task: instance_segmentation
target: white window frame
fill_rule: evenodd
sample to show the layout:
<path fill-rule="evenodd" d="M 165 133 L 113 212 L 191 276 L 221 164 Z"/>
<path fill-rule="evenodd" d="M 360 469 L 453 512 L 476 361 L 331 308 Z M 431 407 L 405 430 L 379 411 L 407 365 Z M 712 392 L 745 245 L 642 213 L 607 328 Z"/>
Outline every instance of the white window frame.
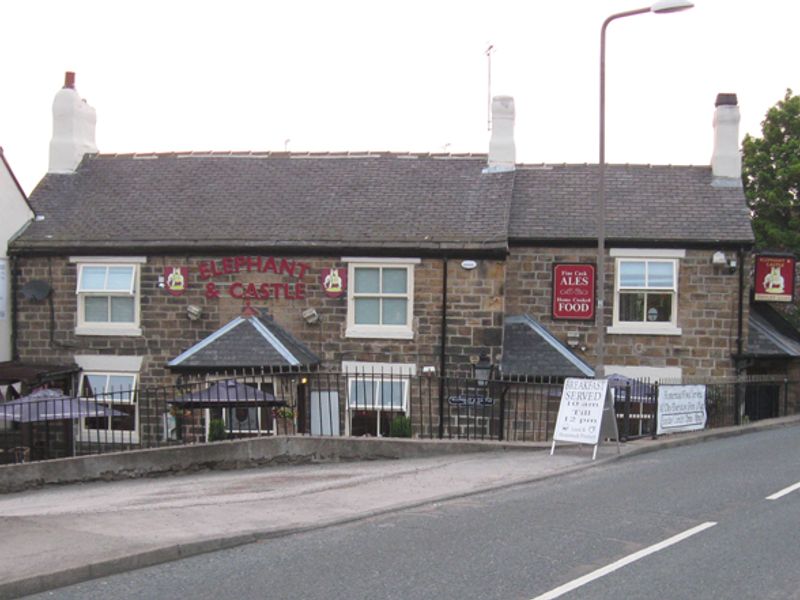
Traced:
<path fill-rule="evenodd" d="M 76 281 L 77 315 L 75 335 L 126 336 L 142 336 L 142 331 L 140 325 L 141 286 L 141 271 L 140 265 L 146 262 L 146 257 L 71 257 L 70 262 L 76 264 Z M 85 301 L 86 297 L 132 297 L 134 302 L 134 319 L 131 323 L 119 322 L 90 322 L 85 320 Z M 127 292 L 121 291 L 87 291 L 81 289 L 82 273 L 85 267 L 133 267 L 132 289 Z"/>
<path fill-rule="evenodd" d="M 680 259 L 685 257 L 685 250 L 648 250 L 626 249 L 611 249 L 610 256 L 615 257 L 614 290 L 613 317 L 613 325 L 607 329 L 607 333 L 612 334 L 682 335 L 682 331 L 678 324 L 679 292 L 679 275 Z M 659 293 L 668 292 L 672 294 L 672 303 L 671 320 L 667 322 L 649 322 L 645 320 L 640 322 L 621 321 L 619 317 L 620 299 L 620 293 L 634 289 Z M 671 287 L 646 288 L 621 288 L 621 266 L 623 262 L 670 263 L 673 267 L 673 283 Z"/>
<path fill-rule="evenodd" d="M 379 437 L 381 437 L 380 430 L 381 412 L 390 412 L 410 417 L 410 387 L 411 377 L 416 375 L 416 365 L 407 363 L 378 363 L 351 361 L 343 361 L 342 366 L 342 371 L 346 376 L 346 391 L 347 395 L 345 405 L 346 416 L 345 421 L 345 435 L 349 436 L 351 432 L 353 411 L 376 411 L 376 430 Z M 373 403 L 361 405 L 351 399 L 351 384 L 360 382 L 364 382 L 368 384 L 377 384 L 377 391 Z M 381 382 L 392 383 L 400 382 L 402 386 L 402 396 L 399 407 L 395 407 L 396 403 L 393 400 L 390 408 L 383 409 L 380 397 L 380 386 Z"/>
<path fill-rule="evenodd" d="M 140 426 L 139 407 L 137 392 L 138 373 L 120 371 L 82 371 L 81 376 L 79 393 L 83 395 L 84 385 L 84 379 L 88 376 L 107 376 L 107 384 L 112 376 L 131 377 L 132 381 L 130 388 L 129 398 L 115 395 L 121 390 L 107 392 L 105 388 L 101 393 L 93 389 L 94 397 L 86 396 L 81 396 L 102 403 L 104 398 L 111 398 L 109 403 L 111 409 L 118 405 L 133 405 L 135 409 L 133 415 L 134 421 L 133 430 L 115 430 L 111 428 L 113 417 L 108 415 L 108 427 L 104 429 L 86 427 L 86 418 L 81 418 L 81 433 L 80 440 L 89 443 L 97 442 L 102 443 L 138 443 Z"/>
<path fill-rule="evenodd" d="M 133 376 L 133 389 L 135 393 L 144 356 L 126 355 L 74 355 L 75 363 L 82 369 L 80 385 L 83 386 L 83 375 L 110 375 Z M 139 439 L 139 433 L 140 423 L 138 398 L 134 396 L 131 401 L 136 405 L 134 431 L 115 431 L 110 429 L 111 417 L 109 417 L 109 429 L 100 430 L 93 428 L 86 428 L 84 419 L 80 419 L 79 433 L 81 441 L 106 443 L 119 442 L 128 442 L 137 443 Z M 79 394 L 84 390 L 80 386 Z M 97 432 L 103 432 L 100 436 Z"/>
<path fill-rule="evenodd" d="M 414 267 L 421 262 L 420 259 L 354 258 L 343 257 L 342 261 L 348 263 L 348 272 L 347 295 L 348 303 L 346 337 L 351 338 L 403 339 L 413 339 L 414 291 Z M 407 289 L 405 294 L 365 294 L 366 296 L 382 298 L 403 298 L 407 300 L 406 325 L 355 324 L 355 301 L 360 295 L 355 293 L 355 271 L 359 268 L 405 268 L 407 275 Z"/>

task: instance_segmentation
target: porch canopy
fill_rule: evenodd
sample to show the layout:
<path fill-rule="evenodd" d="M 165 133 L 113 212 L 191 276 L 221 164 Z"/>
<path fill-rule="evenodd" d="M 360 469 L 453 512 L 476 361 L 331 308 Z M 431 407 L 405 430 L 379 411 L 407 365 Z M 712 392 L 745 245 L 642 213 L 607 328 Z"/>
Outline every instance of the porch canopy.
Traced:
<path fill-rule="evenodd" d="M 527 315 L 508 316 L 504 322 L 504 331 L 501 370 L 502 374 L 511 378 L 594 377 L 594 370 L 552 334 L 538 321 Z"/>
<path fill-rule="evenodd" d="M 94 400 L 79 398 L 68 396 L 55 389 L 41 389 L 29 395 L 7 402 L 0 404 L 0 419 L 21 423 L 69 420 L 87 417 L 127 416 L 126 414 L 109 408 L 102 403 Z"/>
<path fill-rule="evenodd" d="M 195 344 L 166 364 L 171 370 L 185 372 L 228 372 L 260 370 L 274 372 L 279 371 L 296 371 L 316 367 L 321 360 L 301 342 L 281 327 L 270 318 L 260 316 L 255 309 L 248 307 L 242 315 L 237 317 L 204 339 Z"/>
<path fill-rule="evenodd" d="M 268 406 L 283 406 L 286 402 L 278 402 L 273 395 L 262 391 L 249 385 L 233 380 L 225 380 L 216 383 L 204 389 L 190 392 L 169 401 L 172 404 L 187 409 L 223 407 Z"/>

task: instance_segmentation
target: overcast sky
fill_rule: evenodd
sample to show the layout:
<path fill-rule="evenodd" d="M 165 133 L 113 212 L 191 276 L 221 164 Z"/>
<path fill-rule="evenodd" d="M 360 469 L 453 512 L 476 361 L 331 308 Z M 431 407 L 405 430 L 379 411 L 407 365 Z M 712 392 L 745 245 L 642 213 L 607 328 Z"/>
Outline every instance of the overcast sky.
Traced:
<path fill-rule="evenodd" d="M 599 34 L 603 19 L 614 13 L 648 5 L 634 0 L 504 0 L 304 1 L 88 1 L 6 0 L 0 34 L 4 46 L 0 108 L 0 146 L 28 194 L 47 170 L 52 101 L 68 69 L 77 72 L 77 90 L 97 111 L 97 146 L 102 153 L 199 150 L 362 151 L 487 152 L 487 46 L 492 43 L 492 94 L 515 96 L 517 160 L 530 163 L 597 162 Z M 797 43 L 800 3 L 795 0 L 696 0 L 695 9 L 671 15 L 646 14 L 616 21 L 609 27 L 607 59 L 607 158 L 610 163 L 708 164 L 711 152 L 713 103 L 718 92 L 737 92 L 742 113 L 741 133 L 759 134 L 764 112 L 784 95 L 787 86 L 800 93 Z"/>

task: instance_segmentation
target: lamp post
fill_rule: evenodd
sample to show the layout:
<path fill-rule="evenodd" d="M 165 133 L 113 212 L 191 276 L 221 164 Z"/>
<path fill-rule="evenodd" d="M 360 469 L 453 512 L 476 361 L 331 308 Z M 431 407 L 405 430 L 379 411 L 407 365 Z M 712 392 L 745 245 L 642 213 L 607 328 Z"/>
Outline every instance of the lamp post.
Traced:
<path fill-rule="evenodd" d="M 596 362 L 595 377 L 604 378 L 605 344 L 604 298 L 605 262 L 605 229 L 606 209 L 605 186 L 605 65 L 606 30 L 611 21 L 621 18 L 652 12 L 656 14 L 665 14 L 682 11 L 694 7 L 692 3 L 686 0 L 661 0 L 650 6 L 614 14 L 604 21 L 601 30 L 600 65 L 599 169 L 599 184 L 597 209 L 598 231 L 597 258 L 597 285 L 596 317 L 598 325 L 597 329 Z"/>

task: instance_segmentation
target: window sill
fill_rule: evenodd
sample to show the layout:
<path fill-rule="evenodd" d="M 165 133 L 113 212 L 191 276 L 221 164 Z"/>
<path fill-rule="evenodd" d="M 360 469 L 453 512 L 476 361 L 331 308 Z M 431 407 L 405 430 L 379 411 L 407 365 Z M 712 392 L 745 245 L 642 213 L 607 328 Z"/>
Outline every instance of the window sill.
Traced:
<path fill-rule="evenodd" d="M 655 326 L 646 324 L 618 324 L 607 328 L 607 333 L 614 335 L 653 335 L 676 336 L 682 335 L 682 329 L 671 324 Z"/>
<path fill-rule="evenodd" d="M 87 326 L 77 326 L 75 329 L 75 335 L 92 336 L 126 336 L 133 337 L 142 336 L 142 329 L 138 327 L 125 326 L 123 327 L 105 327 Z"/>
<path fill-rule="evenodd" d="M 139 436 L 138 432 L 122 431 L 114 430 L 116 431 L 89 429 L 83 428 L 80 432 L 80 437 L 76 436 L 76 442 L 86 444 L 139 444 Z"/>
<path fill-rule="evenodd" d="M 350 338 L 394 339 L 413 339 L 414 335 L 413 330 L 407 327 L 371 326 L 353 326 L 346 328 L 345 337 Z"/>

